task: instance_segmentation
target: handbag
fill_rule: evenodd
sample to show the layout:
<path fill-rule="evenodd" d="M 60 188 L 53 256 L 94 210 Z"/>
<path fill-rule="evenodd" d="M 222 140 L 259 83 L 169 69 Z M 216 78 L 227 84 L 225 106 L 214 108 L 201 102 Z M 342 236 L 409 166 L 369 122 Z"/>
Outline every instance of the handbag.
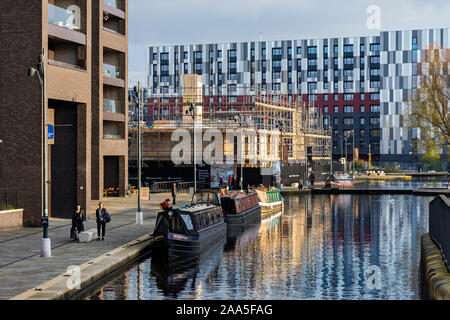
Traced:
<path fill-rule="evenodd" d="M 104 218 L 106 222 L 107 223 L 111 222 L 111 217 L 107 212 L 104 216 Z"/>

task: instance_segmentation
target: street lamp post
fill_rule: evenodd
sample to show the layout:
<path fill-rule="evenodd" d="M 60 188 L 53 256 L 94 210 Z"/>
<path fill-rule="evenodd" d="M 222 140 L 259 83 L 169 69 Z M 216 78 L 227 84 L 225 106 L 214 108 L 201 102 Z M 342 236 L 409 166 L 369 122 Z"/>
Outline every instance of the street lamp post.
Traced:
<path fill-rule="evenodd" d="M 47 115 L 48 109 L 46 81 L 46 55 L 44 48 L 40 56 L 39 54 L 37 68 L 30 67 L 28 71 L 28 76 L 32 77 L 37 74 L 42 88 L 42 130 L 43 158 L 42 171 L 43 175 L 42 198 L 43 211 L 41 219 L 41 224 L 43 228 L 43 236 L 41 246 L 41 257 L 51 257 L 51 241 L 48 232 L 49 221 L 48 206 L 48 132 Z"/>
<path fill-rule="evenodd" d="M 280 172 L 281 188 L 282 186 L 282 168 L 284 159 L 283 150 L 283 136 L 284 130 L 283 123 L 282 121 L 278 121 L 278 123 L 277 127 L 280 131 L 281 139 L 281 155 L 280 168 Z"/>
<path fill-rule="evenodd" d="M 141 203 L 141 194 L 142 180 L 141 182 L 142 174 L 142 165 L 141 142 L 141 113 L 142 115 L 141 108 L 141 94 L 140 81 L 133 89 L 135 94 L 135 101 L 137 105 L 138 113 L 137 136 L 137 152 L 138 172 L 137 176 L 138 188 L 138 198 L 137 205 L 136 220 L 136 224 L 143 225 L 143 213 Z M 131 96 L 129 100 L 131 103 Z"/>
<path fill-rule="evenodd" d="M 193 103 L 191 103 L 190 106 L 189 110 L 186 110 L 186 114 L 191 116 L 193 120 L 193 158 L 194 178 L 194 193 L 196 192 L 197 188 L 197 170 L 196 165 L 197 167 L 196 150 L 196 112 L 195 107 Z"/>

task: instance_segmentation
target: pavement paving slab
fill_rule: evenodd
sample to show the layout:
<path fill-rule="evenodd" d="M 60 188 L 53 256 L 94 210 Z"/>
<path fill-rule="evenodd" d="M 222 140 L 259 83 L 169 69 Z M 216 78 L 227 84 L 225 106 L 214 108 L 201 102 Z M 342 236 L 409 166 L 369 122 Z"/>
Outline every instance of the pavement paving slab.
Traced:
<path fill-rule="evenodd" d="M 52 258 L 40 258 L 40 249 L 42 234 L 42 228 L 24 228 L 0 231 L 0 300 L 9 299 L 19 294 L 42 284 L 66 272 L 68 267 L 74 265 L 78 266 L 140 237 L 153 232 L 154 225 L 159 206 L 164 199 L 171 198 L 171 194 L 151 194 L 151 201 L 142 201 L 142 207 L 144 214 L 144 225 L 136 225 L 136 209 L 137 197 L 133 196 L 125 198 L 107 198 L 102 201 L 112 217 L 112 221 L 107 225 L 105 241 L 94 241 L 90 243 L 74 243 L 70 238 L 71 220 L 61 219 L 51 219 L 49 231 L 52 247 Z M 89 219 L 85 223 L 85 230 L 96 229 L 95 212 L 99 201 L 93 201 L 88 204 L 87 214 Z M 182 206 L 190 203 L 189 195 L 177 195 L 177 206 Z"/>

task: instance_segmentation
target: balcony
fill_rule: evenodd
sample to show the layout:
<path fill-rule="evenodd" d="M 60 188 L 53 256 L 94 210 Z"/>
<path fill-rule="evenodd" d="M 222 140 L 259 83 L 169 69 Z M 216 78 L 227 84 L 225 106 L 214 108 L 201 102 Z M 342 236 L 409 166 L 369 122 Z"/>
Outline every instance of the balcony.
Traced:
<path fill-rule="evenodd" d="M 118 140 L 123 140 L 124 138 L 124 127 L 125 129 L 124 123 L 119 123 L 111 121 L 104 121 L 103 124 L 103 138 L 105 139 Z"/>
<path fill-rule="evenodd" d="M 103 4 L 104 6 L 108 6 L 113 8 L 118 9 L 122 11 L 125 11 L 125 1 L 121 0 L 103 0 Z"/>
<path fill-rule="evenodd" d="M 49 64 L 61 67 L 82 70 L 86 70 L 86 47 L 83 45 L 79 45 L 79 44 L 53 37 L 48 37 L 48 60 Z"/>
<path fill-rule="evenodd" d="M 104 99 L 103 102 L 103 110 L 104 112 L 113 113 L 122 113 L 122 109 L 120 101 L 112 99 Z"/>
<path fill-rule="evenodd" d="M 48 21 L 49 25 L 60 27 L 65 29 L 78 32 L 85 33 L 86 17 L 86 5 L 85 1 L 77 0 L 72 0 L 68 1 L 64 0 L 49 0 L 48 7 Z"/>
<path fill-rule="evenodd" d="M 119 79 L 123 79 L 123 76 L 121 72 L 121 68 L 117 66 L 109 64 L 104 63 L 103 66 L 103 75 L 106 77 Z"/>

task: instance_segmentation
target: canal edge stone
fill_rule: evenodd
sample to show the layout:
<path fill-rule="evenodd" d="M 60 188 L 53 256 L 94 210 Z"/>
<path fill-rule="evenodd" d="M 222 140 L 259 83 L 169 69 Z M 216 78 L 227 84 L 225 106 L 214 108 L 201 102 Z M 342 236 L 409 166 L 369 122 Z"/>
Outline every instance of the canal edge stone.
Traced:
<path fill-rule="evenodd" d="M 424 234 L 421 239 L 421 268 L 420 268 L 422 283 L 422 299 L 435 300 L 450 300 L 450 273 L 439 249 L 432 239 L 429 234 Z"/>

